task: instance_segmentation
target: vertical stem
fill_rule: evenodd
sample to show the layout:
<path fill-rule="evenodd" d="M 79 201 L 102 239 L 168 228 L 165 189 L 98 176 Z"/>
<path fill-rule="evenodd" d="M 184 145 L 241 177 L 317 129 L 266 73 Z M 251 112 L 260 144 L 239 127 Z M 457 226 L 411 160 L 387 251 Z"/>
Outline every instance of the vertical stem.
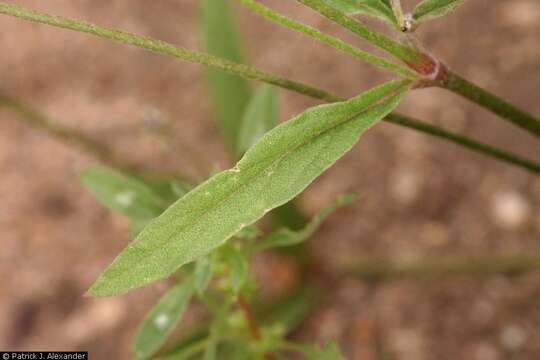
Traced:
<path fill-rule="evenodd" d="M 251 335 L 256 341 L 260 341 L 262 338 L 255 314 L 251 306 L 248 302 L 243 295 L 238 295 L 237 301 L 240 308 L 243 312 L 246 319 L 249 330 Z M 266 353 L 262 355 L 264 360 L 273 360 L 274 358 L 271 353 Z"/>
<path fill-rule="evenodd" d="M 487 109 L 503 118 L 524 129 L 536 136 L 540 138 L 540 120 L 532 115 L 519 109 L 496 95 L 490 93 L 456 74 L 449 72 L 446 79 L 440 86 L 462 96 L 467 99 Z"/>

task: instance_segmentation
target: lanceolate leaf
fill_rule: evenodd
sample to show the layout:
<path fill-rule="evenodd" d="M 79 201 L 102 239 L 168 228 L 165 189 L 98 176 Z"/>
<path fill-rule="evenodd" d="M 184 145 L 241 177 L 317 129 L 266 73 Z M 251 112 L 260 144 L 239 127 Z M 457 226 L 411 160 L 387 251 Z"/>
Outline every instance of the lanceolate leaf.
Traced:
<path fill-rule="evenodd" d="M 330 215 L 339 208 L 351 203 L 357 199 L 357 194 L 349 194 L 341 197 L 332 204 L 324 209 L 316 216 L 300 231 L 293 231 L 287 228 L 281 228 L 272 233 L 266 238 L 256 245 L 256 249 L 261 250 L 271 248 L 291 246 L 296 245 L 308 239 L 313 235 L 326 219 Z"/>
<path fill-rule="evenodd" d="M 413 14 L 413 18 L 418 21 L 424 21 L 428 20 L 445 15 L 450 12 L 456 9 L 458 6 L 463 4 L 465 0 L 424 0 L 416 6 Z"/>
<path fill-rule="evenodd" d="M 269 132 L 245 154 L 235 167 L 217 174 L 181 198 L 161 215 L 150 223 L 139 235 L 115 260 L 90 289 L 91 293 L 98 296 L 119 294 L 168 276 L 181 266 L 207 254 L 243 228 L 255 222 L 270 210 L 287 202 L 304 190 L 310 183 L 352 147 L 362 133 L 394 109 L 412 85 L 409 81 L 394 81 L 375 88 L 348 101 L 311 108 L 293 119 L 280 125 Z"/>
<path fill-rule="evenodd" d="M 235 149 L 243 113 L 250 95 L 247 82 L 239 77 L 211 69 L 208 71 L 209 83 L 209 89 L 214 105 L 220 129 L 231 147 Z M 202 23 L 206 49 L 210 54 L 236 62 L 243 63 L 243 57 L 240 49 L 239 38 L 230 11 L 227 0 L 202 0 L 202 7 L 203 18 Z"/>
<path fill-rule="evenodd" d="M 153 355 L 162 345 L 166 340 L 182 316 L 188 304 L 193 292 L 193 284 L 190 279 L 182 284 L 176 286 L 171 289 L 162 297 L 158 303 L 145 319 L 140 329 L 135 342 L 134 351 L 136 359 L 146 359 Z"/>
<path fill-rule="evenodd" d="M 267 132 L 279 124 L 278 114 L 278 108 L 276 91 L 274 87 L 269 85 L 261 85 L 257 90 L 250 100 L 243 117 L 239 132 L 239 137 L 237 143 L 237 154 L 241 155 L 253 145 Z"/>
<path fill-rule="evenodd" d="M 382 19 L 393 25 L 397 23 L 396 19 L 391 7 L 390 0 L 325 0 L 326 3 L 347 14 L 353 14 L 362 13 Z"/>
<path fill-rule="evenodd" d="M 163 198 L 159 193 L 137 178 L 119 172 L 108 168 L 100 167 L 95 167 L 87 169 L 83 172 L 82 177 L 83 182 L 92 192 L 101 203 L 110 208 L 124 214 L 134 221 L 147 221 L 159 215 L 172 201 Z"/>

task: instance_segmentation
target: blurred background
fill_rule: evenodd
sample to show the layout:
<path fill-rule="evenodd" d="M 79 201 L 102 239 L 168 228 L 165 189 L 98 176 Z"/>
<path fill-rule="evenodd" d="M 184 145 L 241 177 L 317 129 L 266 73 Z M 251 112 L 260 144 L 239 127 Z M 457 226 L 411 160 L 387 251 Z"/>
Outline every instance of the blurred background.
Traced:
<path fill-rule="evenodd" d="M 308 246 L 324 275 L 318 281 L 332 295 L 311 311 L 292 336 L 300 340 L 325 342 L 336 338 L 348 359 L 460 359 L 485 360 L 540 358 L 540 273 L 530 269 L 518 275 L 462 273 L 441 277 L 389 275 L 370 279 L 353 265 L 367 259 L 379 265 L 388 261 L 412 265 L 444 258 L 540 255 L 540 177 L 393 124 L 381 123 L 364 135 L 360 143 L 300 196 L 298 203 L 304 213 L 311 216 L 343 192 L 359 191 L 363 198 L 359 202 L 332 215 Z M 0 348 L 14 350 L 89 350 L 93 359 L 129 359 L 137 325 L 166 287 L 162 283 L 115 298 L 82 298 L 82 294 L 130 240 L 129 221 L 100 205 L 80 182 L 79 173 L 98 159 L 32 126 L 16 113 L 0 106 Z M 214 122 L 203 67 L 85 35 L 0 16 L 0 92 L 26 104 L 107 147 L 119 158 L 154 171 L 178 171 L 197 179 L 201 161 L 223 169 L 232 163 Z M 533 114 L 540 115 L 540 2 L 536 0 L 470 0 L 451 16 L 422 25 L 417 34 L 428 47 L 454 70 Z M 241 30 L 247 57 L 255 66 L 350 97 L 386 79 L 390 76 L 322 44 L 268 22 L 236 5 L 235 17 Z M 157 38 L 192 49 L 201 49 L 199 1 L 187 0 L 98 0 L 60 1 L 20 0 L 13 3 L 54 14 L 68 16 Z M 435 89 L 415 90 L 400 107 L 401 112 L 540 161 L 539 141 L 450 93 Z M 272 253 L 258 257 L 253 267 L 263 284 L 261 292 L 267 298 L 300 284 L 294 258 Z M 369 46 L 294 1 L 270 0 L 267 5 L 369 50 Z M 279 89 L 280 117 L 283 121 L 317 103 L 312 99 Z M 149 130 L 147 124 L 157 121 L 173 128 L 172 136 L 166 139 Z M 195 321 L 196 315 L 189 313 L 185 324 Z M 409 10 L 416 1 L 403 2 Z"/>

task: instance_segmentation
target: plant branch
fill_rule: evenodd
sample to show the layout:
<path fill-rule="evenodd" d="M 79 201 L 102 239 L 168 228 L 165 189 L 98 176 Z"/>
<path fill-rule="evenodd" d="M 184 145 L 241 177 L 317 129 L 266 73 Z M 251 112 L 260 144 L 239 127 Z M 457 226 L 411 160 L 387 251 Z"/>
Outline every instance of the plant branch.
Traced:
<path fill-rule="evenodd" d="M 439 259 L 425 260 L 427 259 L 409 262 L 398 262 L 385 259 L 365 259 L 349 265 L 337 271 L 343 275 L 351 275 L 374 280 L 383 280 L 397 278 L 434 278 L 460 276 L 488 276 L 498 274 L 509 275 L 518 275 L 532 271 L 540 270 L 540 257 L 534 256 L 516 255 L 518 256 L 493 256 L 471 257 L 446 257 Z"/>
<path fill-rule="evenodd" d="M 415 119 L 396 113 L 392 113 L 387 116 L 385 120 L 392 123 L 412 128 L 439 138 L 443 139 L 471 150 L 499 160 L 508 163 L 524 168 L 535 173 L 540 174 L 540 165 L 532 161 L 523 158 L 510 152 L 504 151 L 484 143 L 478 142 L 466 137 L 452 133 L 430 125 Z"/>
<path fill-rule="evenodd" d="M 314 98 L 328 102 L 337 102 L 345 99 L 318 88 L 283 78 L 276 75 L 267 73 L 255 68 L 229 61 L 203 53 L 195 52 L 160 41 L 129 33 L 104 28 L 84 22 L 46 14 L 30 10 L 18 6 L 0 2 L 0 13 L 54 26 L 91 34 L 167 55 L 179 58 L 184 60 L 209 66 L 235 75 L 268 83 Z M 488 146 L 441 129 L 398 114 L 392 114 L 385 120 L 395 124 L 413 129 L 436 136 L 466 147 L 471 150 L 493 157 L 538 173 L 538 165 L 498 149 L 499 156 L 494 156 L 493 152 L 485 150 Z M 504 157 L 499 154 L 506 154 Z"/>
<path fill-rule="evenodd" d="M 467 99 L 487 109 L 503 118 L 508 120 L 514 124 L 528 131 L 534 135 L 540 138 L 540 120 L 532 115 L 525 112 L 517 108 L 508 102 L 490 93 L 456 74 L 449 72 L 445 81 L 440 84 L 440 86 L 462 96 Z"/>
<path fill-rule="evenodd" d="M 418 75 L 408 68 L 361 50 L 339 39 L 324 33 L 316 29 L 278 13 L 267 7 L 253 0 L 240 0 L 241 3 L 254 12 L 274 22 L 302 33 L 342 51 L 346 52 L 353 56 L 369 63 L 383 69 L 391 71 L 401 76 L 415 80 L 418 79 Z"/>

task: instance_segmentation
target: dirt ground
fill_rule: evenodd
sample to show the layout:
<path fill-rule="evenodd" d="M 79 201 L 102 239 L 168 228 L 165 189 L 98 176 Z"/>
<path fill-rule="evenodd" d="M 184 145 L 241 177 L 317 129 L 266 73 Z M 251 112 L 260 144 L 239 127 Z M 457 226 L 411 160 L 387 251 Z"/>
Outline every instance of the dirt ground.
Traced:
<path fill-rule="evenodd" d="M 127 220 L 101 207 L 83 187 L 77 174 L 97 160 L 22 123 L 13 113 L 0 109 L 0 349 L 41 350 L 90 350 L 92 359 L 129 359 L 136 326 L 165 287 L 160 284 L 119 297 L 102 299 L 82 298 L 82 294 L 126 244 L 130 234 Z M 356 147 L 311 186 L 300 198 L 301 209 L 311 215 L 339 194 L 350 191 L 362 193 L 361 202 L 332 216 L 309 244 L 321 267 L 337 272 L 342 265 L 363 257 L 380 256 L 406 261 L 440 256 L 534 254 L 540 252 L 540 179 L 524 171 L 394 125 L 382 123 L 367 133 Z M 189 150 L 222 169 L 231 163 L 214 125 L 202 67 L 81 34 L 0 16 L 0 91 L 34 106 L 52 117 L 112 147 L 122 157 L 157 170 L 178 170 L 194 177 L 196 173 Z M 304 341 L 337 339 L 348 359 L 374 359 L 386 352 L 401 360 L 461 359 L 465 360 L 540 359 L 540 272 L 532 272 L 512 279 L 501 276 L 474 278 L 463 276 L 440 280 L 390 280 L 374 284 L 349 275 L 328 284 L 336 294 L 309 317 L 296 336 Z M 540 116 L 540 2 L 536 0 L 470 0 L 455 14 L 419 29 L 419 37 L 452 69 L 531 112 Z M 250 60 L 257 66 L 349 97 L 388 78 L 385 74 L 325 46 L 260 19 L 239 7 L 237 12 Z M 99 0 L 59 1 L 20 0 L 14 3 L 162 39 L 189 48 L 199 48 L 197 1 L 187 0 Z M 412 93 L 399 110 L 540 161 L 540 142 L 452 94 L 430 88 Z M 365 47 L 364 43 L 293 1 L 273 0 L 264 2 L 281 11 Z M 174 128 L 178 147 L 169 148 L 142 126 L 145 116 L 157 113 Z M 280 90 L 282 121 L 316 103 L 305 97 Z M 265 263 L 286 267 L 287 261 L 270 258 Z"/>

